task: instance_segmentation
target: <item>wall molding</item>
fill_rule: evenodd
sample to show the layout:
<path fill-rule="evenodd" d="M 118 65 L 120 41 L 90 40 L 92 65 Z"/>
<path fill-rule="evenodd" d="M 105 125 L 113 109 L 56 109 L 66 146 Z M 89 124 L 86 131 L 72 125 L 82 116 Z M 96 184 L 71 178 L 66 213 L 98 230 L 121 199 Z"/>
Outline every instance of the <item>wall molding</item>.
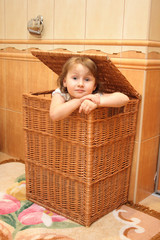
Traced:
<path fill-rule="evenodd" d="M 114 39 L 110 40 L 106 39 L 66 39 L 56 39 L 52 40 L 48 39 L 26 39 L 28 40 L 22 39 L 0 39 L 0 44 L 31 44 L 35 45 L 39 44 L 52 45 L 56 44 L 57 45 L 94 45 L 115 46 L 135 46 L 154 47 L 160 47 L 160 41 L 141 40 L 125 40 Z"/>
<path fill-rule="evenodd" d="M 148 70 L 160 70 L 160 59 L 153 59 L 139 58 L 139 53 L 135 51 L 133 51 L 134 55 L 134 58 L 130 57 L 110 55 L 109 56 L 112 62 L 119 68 L 131 69 Z M 41 61 L 39 60 L 31 54 L 31 50 L 34 50 L 32 49 L 20 50 L 13 48 L 6 48 L 2 50 L 0 50 L 0 60 L 5 59 L 5 60 L 9 60 L 26 61 L 26 62 L 31 61 L 37 62 Z"/>

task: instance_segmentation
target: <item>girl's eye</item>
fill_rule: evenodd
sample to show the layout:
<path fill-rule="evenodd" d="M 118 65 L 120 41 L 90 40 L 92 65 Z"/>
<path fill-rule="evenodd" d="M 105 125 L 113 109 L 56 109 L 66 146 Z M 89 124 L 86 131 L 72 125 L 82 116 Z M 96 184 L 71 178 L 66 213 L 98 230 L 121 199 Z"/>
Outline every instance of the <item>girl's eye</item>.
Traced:
<path fill-rule="evenodd" d="M 74 80 L 78 79 L 76 78 L 78 77 L 73 77 Z"/>
<path fill-rule="evenodd" d="M 87 81 L 87 82 L 91 80 L 88 78 L 86 78 L 85 81 Z"/>

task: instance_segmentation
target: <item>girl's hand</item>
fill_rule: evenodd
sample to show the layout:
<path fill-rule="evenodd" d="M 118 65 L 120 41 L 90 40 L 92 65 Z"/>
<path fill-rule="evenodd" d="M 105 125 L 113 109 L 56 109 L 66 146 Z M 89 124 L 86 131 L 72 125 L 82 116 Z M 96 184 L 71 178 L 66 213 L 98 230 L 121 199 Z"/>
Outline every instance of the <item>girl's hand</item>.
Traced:
<path fill-rule="evenodd" d="M 88 114 L 93 110 L 97 108 L 97 104 L 93 102 L 90 100 L 87 99 L 85 100 L 81 103 L 79 110 L 79 113 L 84 112 L 86 114 Z"/>
<path fill-rule="evenodd" d="M 81 98 L 81 100 L 86 100 L 87 99 L 98 105 L 100 104 L 100 95 L 98 94 L 91 94 L 87 95 Z"/>

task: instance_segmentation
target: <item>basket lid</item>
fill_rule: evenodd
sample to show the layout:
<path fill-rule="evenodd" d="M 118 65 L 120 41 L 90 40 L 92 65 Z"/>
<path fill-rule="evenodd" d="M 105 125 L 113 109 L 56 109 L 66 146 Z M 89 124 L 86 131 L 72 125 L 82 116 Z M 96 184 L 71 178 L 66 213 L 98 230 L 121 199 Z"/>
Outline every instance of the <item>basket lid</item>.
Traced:
<path fill-rule="evenodd" d="M 84 56 L 88 57 L 94 61 L 97 66 L 98 70 L 98 77 L 102 87 L 102 91 L 107 93 L 118 92 L 116 91 L 121 92 L 127 95 L 127 96 L 136 98 L 140 99 L 140 95 L 133 87 L 128 81 L 126 78 L 111 61 L 108 57 L 107 54 L 100 51 L 94 51 L 72 52 L 63 49 L 63 50 L 44 51 L 38 50 L 32 50 L 31 53 L 46 65 L 58 75 L 61 73 L 64 63 L 70 58 L 74 56 Z"/>

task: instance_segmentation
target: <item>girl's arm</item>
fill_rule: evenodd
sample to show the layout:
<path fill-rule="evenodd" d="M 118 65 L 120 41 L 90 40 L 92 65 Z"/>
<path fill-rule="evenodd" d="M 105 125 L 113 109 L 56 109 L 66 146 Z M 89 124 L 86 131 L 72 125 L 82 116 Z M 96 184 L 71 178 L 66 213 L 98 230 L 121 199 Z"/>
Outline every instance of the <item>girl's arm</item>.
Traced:
<path fill-rule="evenodd" d="M 66 103 L 64 99 L 59 93 L 55 93 L 52 98 L 51 104 L 50 107 L 50 115 L 51 119 L 55 121 L 56 120 L 61 120 L 67 117 L 68 116 L 75 110 L 79 107 L 82 101 L 79 99 L 74 99 L 70 100 L 67 102 Z"/>
<path fill-rule="evenodd" d="M 84 112 L 86 114 L 88 114 L 92 111 L 97 108 L 98 104 L 97 106 L 97 103 L 93 102 L 92 100 L 86 99 L 81 103 L 79 110 L 79 113 Z"/>
<path fill-rule="evenodd" d="M 100 105 L 99 103 L 98 107 L 121 107 L 127 104 L 129 100 L 129 97 L 128 96 L 124 94 L 119 92 L 115 92 L 115 93 L 108 94 L 104 94 L 101 96 L 100 97 Z"/>
<path fill-rule="evenodd" d="M 119 92 L 115 92 L 115 93 L 108 94 L 104 94 L 100 96 L 99 94 L 91 94 L 87 95 L 82 98 L 83 101 L 80 106 L 79 111 L 80 113 L 83 112 L 86 114 L 88 114 L 93 110 L 98 107 L 120 107 L 125 105 L 128 103 L 129 99 L 125 94 Z"/>
<path fill-rule="evenodd" d="M 93 94 L 87 95 L 80 99 L 74 99 L 70 100 L 66 103 L 64 99 L 59 93 L 54 94 L 52 98 L 50 109 L 50 116 L 52 120 L 61 120 L 67 117 L 75 110 L 80 107 L 79 112 L 83 112 L 87 114 L 91 112 L 94 109 L 98 107 L 120 107 L 125 105 L 128 103 L 129 99 L 125 94 L 119 92 L 115 92 L 115 93 L 108 94 L 104 94 L 98 97 Z"/>
<path fill-rule="evenodd" d="M 97 94 L 91 94 L 87 95 L 82 98 L 83 101 L 88 99 L 89 100 L 90 100 L 96 104 L 97 104 L 97 107 L 119 107 L 123 106 L 127 104 L 129 100 L 128 96 L 127 96 L 124 94 L 119 92 L 116 92 L 112 93 L 109 94 L 107 93 L 101 95 Z"/>

